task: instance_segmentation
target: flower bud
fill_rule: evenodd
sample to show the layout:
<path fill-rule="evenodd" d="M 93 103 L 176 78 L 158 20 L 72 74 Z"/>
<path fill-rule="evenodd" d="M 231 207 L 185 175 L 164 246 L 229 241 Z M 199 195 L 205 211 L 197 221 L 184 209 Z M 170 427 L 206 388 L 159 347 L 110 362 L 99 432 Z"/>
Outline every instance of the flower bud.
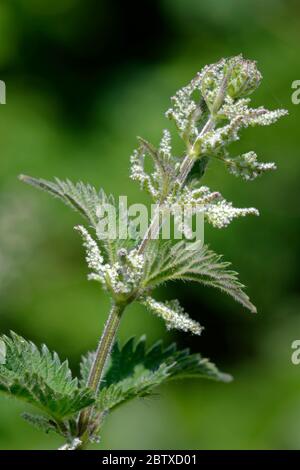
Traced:
<path fill-rule="evenodd" d="M 201 92 L 209 108 L 213 112 L 217 112 L 227 96 L 233 99 L 237 99 L 247 96 L 253 92 L 259 85 L 262 77 L 256 66 L 256 62 L 243 59 L 242 55 L 241 55 L 228 59 L 223 59 L 219 62 L 205 68 L 201 80 Z"/>
<path fill-rule="evenodd" d="M 244 97 L 249 95 L 257 89 L 260 83 L 262 76 L 258 69 L 255 61 L 245 60 L 241 55 L 228 60 L 224 68 L 224 74 L 229 73 L 230 77 L 228 81 L 226 93 L 232 98 L 235 99 Z"/>

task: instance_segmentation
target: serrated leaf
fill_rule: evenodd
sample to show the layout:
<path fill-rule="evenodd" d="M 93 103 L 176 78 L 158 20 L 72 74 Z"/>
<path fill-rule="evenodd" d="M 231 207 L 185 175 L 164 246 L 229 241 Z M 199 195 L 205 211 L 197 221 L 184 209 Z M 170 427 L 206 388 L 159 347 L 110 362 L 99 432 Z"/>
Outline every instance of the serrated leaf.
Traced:
<path fill-rule="evenodd" d="M 128 340 L 121 349 L 117 342 L 112 350 L 110 366 L 105 375 L 104 380 L 104 387 L 114 383 L 121 381 L 134 373 L 135 367 L 139 364 L 143 364 L 145 357 L 145 349 L 146 337 L 143 335 L 135 345 L 135 338 L 133 337 Z"/>
<path fill-rule="evenodd" d="M 80 386 L 84 387 L 88 381 L 90 371 L 94 361 L 95 357 L 95 352 L 88 352 L 86 355 L 82 356 L 81 362 L 80 365 Z"/>
<path fill-rule="evenodd" d="M 22 413 L 22 415 L 21 415 L 24 420 L 38 429 L 43 431 L 47 433 L 52 432 L 58 433 L 61 434 L 57 427 L 55 422 L 50 420 L 44 416 L 40 415 L 37 415 L 29 413 Z"/>
<path fill-rule="evenodd" d="M 97 405 L 98 411 L 104 412 L 110 411 L 122 404 L 130 400 L 138 397 L 142 398 L 154 394 L 153 390 L 167 379 L 167 368 L 162 365 L 159 369 L 153 372 L 137 368 L 137 370 L 133 377 L 125 379 L 119 383 L 113 384 L 108 387 L 101 390 L 97 401 Z"/>
<path fill-rule="evenodd" d="M 54 182 L 40 178 L 36 178 L 24 175 L 20 175 L 20 180 L 37 188 L 47 192 L 53 196 L 62 200 L 67 205 L 77 211 L 87 219 L 93 227 L 96 227 L 98 220 L 96 212 L 97 208 L 103 204 L 110 201 L 102 190 L 98 192 L 94 187 L 89 184 L 85 184 L 81 182 L 74 183 L 69 180 L 63 181 L 56 178 Z"/>
<path fill-rule="evenodd" d="M 79 389 L 77 379 L 73 379 L 71 372 L 66 361 L 62 363 L 56 353 L 51 353 L 45 345 L 40 350 L 33 344 L 12 332 L 10 337 L 2 336 L 1 340 L 5 343 L 6 349 L 6 359 L 5 364 L 0 365 L 0 391 L 16 398 L 21 399 L 37 407 L 49 415 L 55 420 L 59 421 L 64 419 L 73 415 L 82 409 L 92 404 L 94 400 L 92 392 L 88 388 Z"/>
<path fill-rule="evenodd" d="M 137 241 L 127 238 L 106 238 L 100 235 L 97 229 L 99 221 L 99 210 L 107 204 L 113 206 L 116 212 L 117 228 L 117 234 L 120 226 L 122 229 L 127 222 L 128 233 L 130 233 L 132 221 L 129 220 L 125 213 L 121 213 L 116 205 L 112 195 L 106 195 L 102 189 L 98 191 L 91 185 L 80 182 L 74 183 L 69 180 L 63 181 L 57 178 L 53 181 L 33 177 L 20 174 L 19 179 L 28 184 L 46 192 L 59 199 L 74 210 L 80 213 L 90 224 L 95 230 L 105 258 L 114 262 L 118 249 L 125 247 L 132 247 L 136 245 Z"/>
<path fill-rule="evenodd" d="M 160 246 L 153 243 L 148 254 L 148 263 L 144 283 L 145 287 L 152 288 L 162 283 L 173 280 L 186 280 L 198 282 L 205 285 L 217 288 L 226 293 L 252 312 L 256 314 L 256 308 L 250 301 L 248 296 L 244 291 L 244 285 L 239 282 L 238 275 L 235 271 L 229 269 L 230 263 L 222 261 L 222 256 L 218 255 L 206 246 L 196 250 L 191 250 L 187 249 L 186 243 L 182 241 L 175 244 L 171 242 L 166 242 Z M 159 257 L 157 251 L 157 250 L 159 250 Z"/>
<path fill-rule="evenodd" d="M 109 368 L 106 373 L 103 382 L 104 386 L 109 386 L 109 385 L 120 381 L 132 374 L 136 365 L 143 361 L 145 354 L 145 343 L 146 337 L 142 336 L 136 346 L 134 337 L 130 338 L 125 344 L 121 350 L 117 342 L 114 346 L 111 355 Z M 80 368 L 80 375 L 81 377 L 80 382 L 83 386 L 87 383 L 89 375 L 95 356 L 95 352 L 89 352 L 84 356 L 82 358 Z"/>
<path fill-rule="evenodd" d="M 145 347 L 145 337 L 142 337 L 136 344 L 133 338 L 127 341 L 121 349 L 117 343 L 112 351 L 111 362 L 102 382 L 97 403 L 97 407 L 102 411 L 112 410 L 121 404 L 135 397 L 144 397 L 153 394 L 156 387 L 171 380 L 192 377 L 207 378 L 226 382 L 232 380 L 229 375 L 221 373 L 214 364 L 203 358 L 198 354 L 190 354 L 188 349 L 178 351 L 176 345 L 173 344 L 165 348 L 160 340 L 147 350 Z"/>

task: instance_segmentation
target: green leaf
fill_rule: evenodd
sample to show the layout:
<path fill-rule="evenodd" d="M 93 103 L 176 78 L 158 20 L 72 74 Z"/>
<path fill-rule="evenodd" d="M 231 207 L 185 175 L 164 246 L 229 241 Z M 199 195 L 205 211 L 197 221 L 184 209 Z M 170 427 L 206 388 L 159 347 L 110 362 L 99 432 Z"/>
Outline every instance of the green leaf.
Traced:
<path fill-rule="evenodd" d="M 69 180 L 63 181 L 56 178 L 55 181 L 50 181 L 20 174 L 19 179 L 24 182 L 40 189 L 63 201 L 65 204 L 81 214 L 90 224 L 95 230 L 100 245 L 103 250 L 103 254 L 106 260 L 115 261 L 118 249 L 125 247 L 132 247 L 136 245 L 137 241 L 128 238 L 122 239 L 110 239 L 112 238 L 105 239 L 98 234 L 97 225 L 99 221 L 99 209 L 106 204 L 114 206 L 116 211 L 117 225 L 117 234 L 119 229 L 119 224 L 122 229 L 127 222 L 128 224 L 128 233 L 132 232 L 132 221 L 128 221 L 125 213 L 121 213 L 116 206 L 114 199 L 112 195 L 107 196 L 103 190 L 97 191 L 94 187 L 89 184 L 85 184 L 81 182 L 74 183 Z"/>
<path fill-rule="evenodd" d="M 244 285 L 239 282 L 238 275 L 235 271 L 228 269 L 231 263 L 222 261 L 222 256 L 218 255 L 206 246 L 196 250 L 187 248 L 187 244 L 183 241 L 176 243 L 175 245 L 168 241 L 161 245 L 153 243 L 148 253 L 148 263 L 145 276 L 144 286 L 148 288 L 152 288 L 162 283 L 173 280 L 186 280 L 198 282 L 205 285 L 217 288 L 226 293 L 252 312 L 256 314 L 256 308 L 250 301 L 248 296 L 244 291 Z"/>
<path fill-rule="evenodd" d="M 208 164 L 209 162 L 209 157 L 205 156 L 203 156 L 203 157 L 196 161 L 186 180 L 187 183 L 192 184 L 198 184 L 200 180 L 204 175 Z"/>
<path fill-rule="evenodd" d="M 160 341 L 156 343 L 150 348 L 146 350 L 145 343 L 145 337 L 143 337 L 135 344 L 133 337 L 121 348 L 116 344 L 112 352 L 110 365 L 105 375 L 101 386 L 97 403 L 98 410 L 105 411 L 114 409 L 121 404 L 135 397 L 144 397 L 153 394 L 156 387 L 171 380 L 190 377 L 201 378 L 207 378 L 227 382 L 231 380 L 231 376 L 219 372 L 215 365 L 200 356 L 200 354 L 190 354 L 189 349 L 181 350 L 178 351 L 175 344 L 165 348 Z"/>
<path fill-rule="evenodd" d="M 19 179 L 24 182 L 47 192 L 51 194 L 51 195 L 60 199 L 68 206 L 77 211 L 87 219 L 95 229 L 98 221 L 97 213 L 96 212 L 99 207 L 105 203 L 113 203 L 112 197 L 107 197 L 103 190 L 97 191 L 94 187 L 89 184 L 85 184 L 81 182 L 74 183 L 69 180 L 63 181 L 56 178 L 54 182 L 43 179 L 31 177 L 24 175 L 20 175 Z"/>
<path fill-rule="evenodd" d="M 95 356 L 95 352 L 88 352 L 86 355 L 82 356 L 82 359 L 80 365 L 80 386 L 84 387 L 86 384 L 88 380 L 90 371 L 94 361 Z"/>
<path fill-rule="evenodd" d="M 105 387 L 111 384 L 119 382 L 126 378 L 134 373 L 135 367 L 139 364 L 143 364 L 146 355 L 145 348 L 146 337 L 143 335 L 135 345 L 135 338 L 133 337 L 128 340 L 120 350 L 118 343 L 115 344 L 111 356 L 111 361 L 110 366 L 105 375 L 104 380 L 104 385 Z"/>
<path fill-rule="evenodd" d="M 56 423 L 45 417 L 46 416 L 32 414 L 30 413 L 24 413 L 23 412 L 22 417 L 24 420 L 38 429 L 43 431 L 47 433 L 52 432 L 58 433 L 61 434 L 61 433 L 57 427 Z"/>
<path fill-rule="evenodd" d="M 116 383 L 126 378 L 133 373 L 135 366 L 144 359 L 145 353 L 145 336 L 142 336 L 136 346 L 134 337 L 130 338 L 125 344 L 121 350 L 116 342 L 111 353 L 110 365 L 105 375 L 103 382 L 103 387 L 106 387 L 114 383 Z M 87 383 L 90 370 L 94 361 L 95 356 L 95 352 L 88 352 L 82 359 L 80 366 L 81 377 L 80 382 L 82 385 Z"/>
<path fill-rule="evenodd" d="M 101 390 L 97 402 L 97 409 L 101 412 L 106 412 L 115 409 L 122 404 L 134 398 L 140 397 L 140 398 L 153 395 L 153 389 L 158 386 L 166 380 L 167 380 L 167 373 L 166 368 L 163 366 L 153 372 L 141 369 L 137 367 L 135 373 L 132 377 L 125 379 L 119 383 L 110 385 L 109 387 Z"/>
<path fill-rule="evenodd" d="M 35 406 L 52 417 L 55 421 L 60 421 L 72 416 L 82 409 L 92 404 L 94 401 L 92 391 L 86 388 L 79 389 L 77 379 L 73 379 L 67 361 L 62 363 L 56 353 L 51 353 L 44 344 L 40 350 L 33 344 L 12 332 L 10 337 L 2 336 L 1 340 L 5 343 L 6 349 L 6 359 L 5 364 L 0 365 L 0 391 L 8 395 L 25 401 Z"/>

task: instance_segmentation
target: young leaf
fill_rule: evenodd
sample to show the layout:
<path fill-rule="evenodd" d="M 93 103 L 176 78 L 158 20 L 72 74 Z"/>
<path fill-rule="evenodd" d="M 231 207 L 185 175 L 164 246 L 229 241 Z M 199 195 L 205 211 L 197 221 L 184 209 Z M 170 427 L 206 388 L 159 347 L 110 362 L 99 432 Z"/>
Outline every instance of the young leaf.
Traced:
<path fill-rule="evenodd" d="M 92 392 L 86 388 L 79 389 L 77 379 L 73 379 L 71 372 L 66 361 L 61 363 L 56 353 L 51 354 L 46 346 L 42 346 L 41 351 L 32 343 L 19 336 L 12 332 L 10 337 L 2 336 L 1 340 L 5 343 L 6 349 L 6 357 L 5 364 L 0 365 L 0 391 L 10 396 L 21 399 L 35 406 L 50 416 L 55 420 L 60 421 L 75 414 L 80 410 L 92 404 L 94 400 Z"/>
<path fill-rule="evenodd" d="M 56 178 L 54 182 L 43 179 L 24 175 L 20 175 L 19 179 L 24 182 L 47 192 L 53 196 L 62 200 L 65 204 L 81 214 L 90 224 L 95 229 L 99 243 L 103 249 L 103 254 L 106 260 L 115 260 L 117 251 L 120 248 L 134 245 L 136 242 L 130 239 L 107 238 L 100 236 L 98 231 L 99 225 L 101 208 L 105 209 L 105 205 L 109 205 L 114 208 L 116 215 L 116 228 L 118 234 L 120 223 L 122 230 L 127 229 L 129 233 L 128 221 L 126 215 L 119 211 L 119 207 L 116 207 L 114 199 L 112 195 L 107 196 L 103 190 L 98 191 L 91 185 L 80 182 L 74 183 L 69 180 L 63 181 Z"/>
<path fill-rule="evenodd" d="M 228 294 L 252 312 L 256 312 L 255 306 L 250 302 L 249 298 L 244 291 L 244 285 L 239 282 L 237 273 L 229 269 L 230 263 L 222 261 L 222 256 L 218 255 L 206 246 L 196 250 L 191 250 L 187 249 L 186 243 L 182 241 L 174 245 L 170 242 L 166 242 L 159 248 L 153 244 L 153 248 L 149 251 L 148 264 L 146 274 L 145 287 L 154 287 L 162 283 L 172 280 L 186 280 L 195 281 L 208 286 L 215 287 Z M 155 251 L 159 249 L 159 257 Z"/>
<path fill-rule="evenodd" d="M 54 182 L 39 178 L 24 175 L 20 175 L 20 180 L 24 182 L 47 192 L 51 194 L 51 195 L 60 199 L 68 206 L 77 211 L 87 219 L 95 229 L 98 221 L 97 213 L 96 212 L 99 207 L 105 203 L 112 202 L 111 198 L 106 196 L 103 190 L 98 192 L 94 187 L 89 184 L 85 185 L 83 182 L 72 183 L 70 180 L 62 181 L 56 178 Z"/>

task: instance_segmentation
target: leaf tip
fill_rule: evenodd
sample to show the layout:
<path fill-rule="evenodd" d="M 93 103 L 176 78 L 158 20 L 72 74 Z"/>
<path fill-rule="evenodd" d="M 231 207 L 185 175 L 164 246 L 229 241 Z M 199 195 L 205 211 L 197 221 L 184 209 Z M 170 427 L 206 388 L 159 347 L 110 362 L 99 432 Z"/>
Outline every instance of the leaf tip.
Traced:
<path fill-rule="evenodd" d="M 257 314 L 257 309 L 255 305 L 251 304 L 250 309 L 251 313 L 256 314 Z"/>
<path fill-rule="evenodd" d="M 19 174 L 18 177 L 19 180 L 23 182 L 27 182 L 28 178 L 29 178 L 28 176 L 23 174 Z"/>
<path fill-rule="evenodd" d="M 219 376 L 220 381 L 224 382 L 225 383 L 229 383 L 233 381 L 234 379 L 232 375 L 225 373 L 220 373 Z"/>

